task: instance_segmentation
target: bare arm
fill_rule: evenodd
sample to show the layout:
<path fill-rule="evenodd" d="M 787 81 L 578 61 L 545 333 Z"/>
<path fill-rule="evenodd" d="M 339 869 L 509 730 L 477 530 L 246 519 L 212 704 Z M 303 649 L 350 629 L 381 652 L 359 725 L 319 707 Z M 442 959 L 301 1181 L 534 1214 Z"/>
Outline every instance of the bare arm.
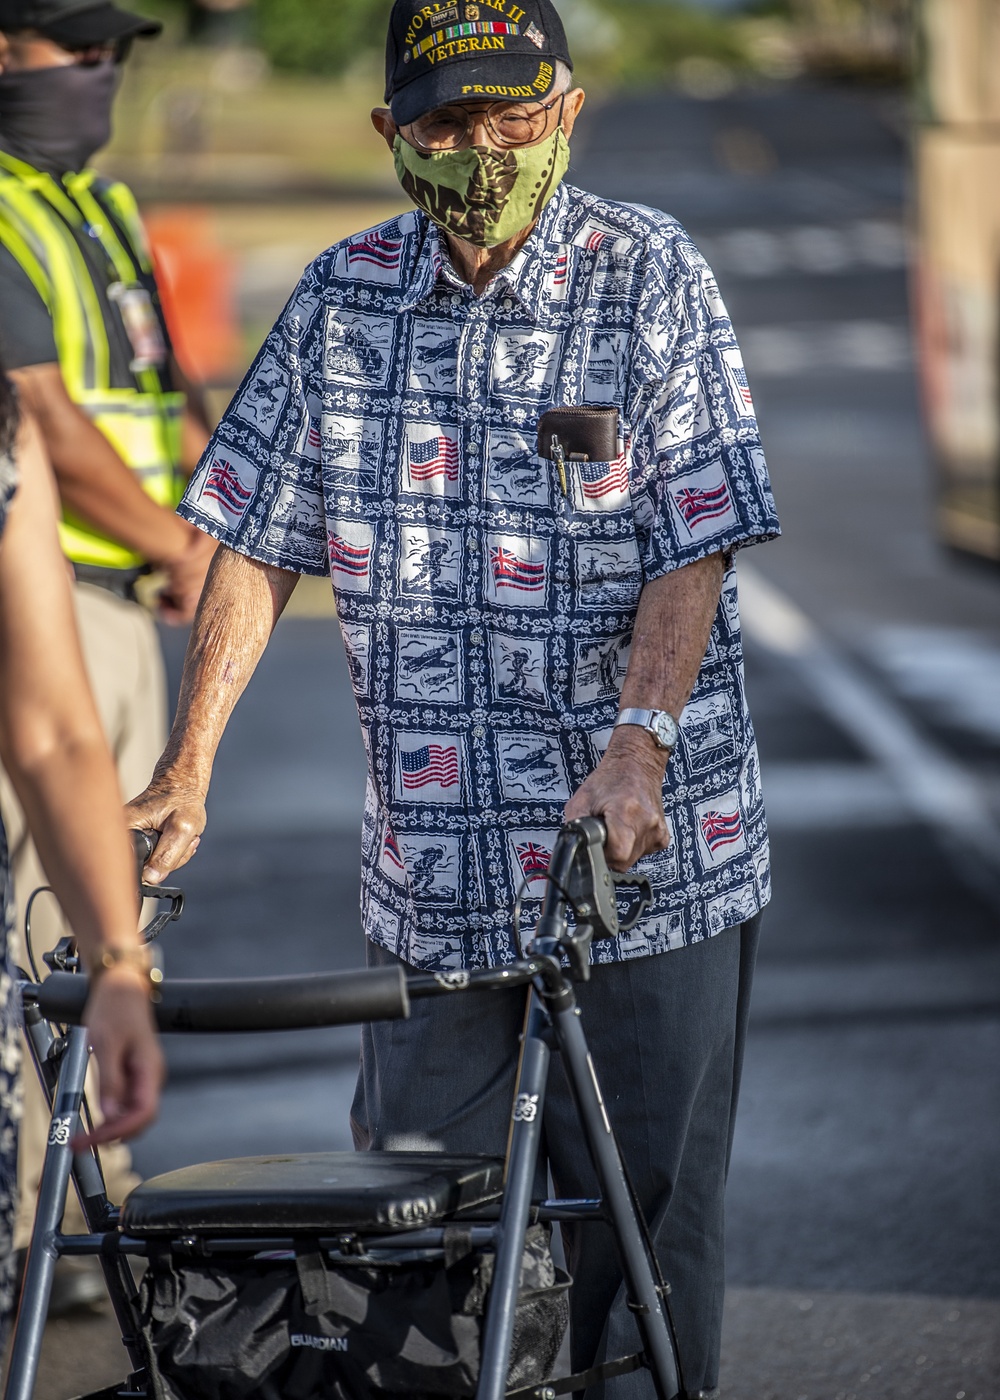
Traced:
<path fill-rule="evenodd" d="M 218 745 L 233 710 L 250 679 L 298 579 L 297 574 L 262 564 L 224 547 L 217 552 L 208 575 L 186 655 L 177 712 L 170 738 L 146 791 L 130 803 L 127 809 L 130 824 L 140 829 L 159 830 L 161 835 L 146 870 L 146 878 L 154 884 L 188 861 L 195 852 L 206 823 L 205 804 Z"/>
<path fill-rule="evenodd" d="M 621 708 L 663 709 L 679 718 L 697 681 L 720 596 L 725 567 L 722 555 L 715 554 L 645 584 L 640 598 L 628 670 L 621 695 Z M 644 855 L 667 847 L 669 836 L 663 814 L 662 785 L 668 755 L 657 747 L 649 734 L 634 725 L 615 729 L 603 760 L 565 806 L 567 820 L 586 815 L 603 815 L 608 827 L 607 856 L 612 868 L 626 870 Z"/>
<path fill-rule="evenodd" d="M 215 544 L 207 536 L 149 497 L 108 440 L 69 397 L 58 364 L 41 364 L 13 372 L 25 405 L 36 418 L 53 468 L 63 503 L 73 513 L 168 572 L 164 616 L 170 621 L 188 621 L 193 614 Z"/>
<path fill-rule="evenodd" d="M 69 918 L 84 960 L 92 965 L 105 949 L 138 949 L 134 877 L 115 772 L 89 688 L 75 628 L 70 587 L 58 542 L 55 492 L 36 428 L 26 419 L 16 449 L 20 479 L 0 548 L 0 748 L 50 882 Z M 88 1003 L 88 1019 L 101 1072 L 102 1108 L 107 1120 L 94 1139 L 104 1141 L 135 1133 L 155 1116 L 163 1066 L 150 1015 L 148 982 L 137 965 L 124 962 L 101 972 Z"/>

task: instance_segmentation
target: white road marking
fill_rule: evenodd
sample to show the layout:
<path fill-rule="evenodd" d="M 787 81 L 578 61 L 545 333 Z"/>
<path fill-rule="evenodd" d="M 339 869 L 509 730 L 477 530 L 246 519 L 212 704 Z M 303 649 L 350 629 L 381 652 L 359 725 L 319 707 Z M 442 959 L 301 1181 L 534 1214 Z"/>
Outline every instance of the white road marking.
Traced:
<path fill-rule="evenodd" d="M 826 276 L 869 270 L 891 271 L 905 267 L 909 256 L 902 224 L 888 220 L 859 220 L 843 225 L 801 225 L 779 230 L 748 227 L 695 237 L 699 247 L 715 271 L 750 278 L 774 277 L 795 273 Z"/>
<path fill-rule="evenodd" d="M 764 578 L 752 565 L 739 562 L 741 614 L 747 636 L 788 660 L 811 690 L 819 707 L 861 747 L 884 773 L 911 814 L 936 832 L 967 878 L 993 900 L 1000 898 L 1000 831 L 985 792 L 975 778 L 922 731 L 893 699 L 880 691 L 848 658 L 837 651 L 807 616 L 787 595 Z"/>
<path fill-rule="evenodd" d="M 911 367 L 913 357 L 910 325 L 905 321 L 857 320 L 749 327 L 739 336 L 750 377 L 779 377 L 808 372 L 841 370 L 897 372 Z"/>
<path fill-rule="evenodd" d="M 812 831 L 897 826 L 910 815 L 901 805 L 895 786 L 881 767 L 873 764 L 816 761 L 812 762 L 762 762 L 762 776 L 768 824 L 772 831 Z"/>
<path fill-rule="evenodd" d="M 1000 648 L 984 635 L 961 629 L 913 626 L 894 626 L 877 629 L 869 652 L 871 660 L 888 674 L 895 690 L 904 697 L 926 707 L 935 719 L 972 733 L 992 743 L 1000 743 Z"/>

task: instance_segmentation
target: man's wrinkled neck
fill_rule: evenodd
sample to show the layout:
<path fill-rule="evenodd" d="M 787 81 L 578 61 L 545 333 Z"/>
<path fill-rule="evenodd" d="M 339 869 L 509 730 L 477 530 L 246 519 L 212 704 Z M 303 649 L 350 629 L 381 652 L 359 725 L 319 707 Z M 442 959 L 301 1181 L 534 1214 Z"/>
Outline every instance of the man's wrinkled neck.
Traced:
<path fill-rule="evenodd" d="M 537 219 L 511 239 L 491 247 L 481 247 L 460 238 L 445 229 L 440 230 L 446 242 L 454 270 L 461 279 L 471 285 L 476 295 L 481 296 L 497 274 L 510 264 L 532 234 L 537 225 Z"/>

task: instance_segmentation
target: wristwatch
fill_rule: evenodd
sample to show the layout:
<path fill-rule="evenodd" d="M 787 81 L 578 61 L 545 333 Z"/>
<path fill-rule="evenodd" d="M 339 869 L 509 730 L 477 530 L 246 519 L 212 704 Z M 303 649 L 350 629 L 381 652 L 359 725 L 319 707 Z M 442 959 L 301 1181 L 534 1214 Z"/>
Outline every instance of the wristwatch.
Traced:
<path fill-rule="evenodd" d="M 678 722 L 670 713 L 662 710 L 651 710 L 635 708 L 621 710 L 615 722 L 615 727 L 622 725 L 637 725 L 649 732 L 657 746 L 663 750 L 672 751 L 676 746 L 679 735 Z"/>

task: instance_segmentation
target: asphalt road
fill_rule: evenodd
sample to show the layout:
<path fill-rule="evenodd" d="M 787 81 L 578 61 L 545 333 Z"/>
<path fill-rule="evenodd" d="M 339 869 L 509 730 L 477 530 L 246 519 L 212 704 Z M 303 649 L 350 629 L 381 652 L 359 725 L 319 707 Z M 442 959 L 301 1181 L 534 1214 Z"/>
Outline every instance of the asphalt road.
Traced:
<path fill-rule="evenodd" d="M 673 97 L 625 98 L 588 114 L 572 178 L 597 192 L 668 208 L 695 233 L 715 267 L 744 346 L 786 537 L 747 555 L 741 570 L 750 693 L 773 832 L 774 894 L 763 945 L 729 1204 L 731 1306 L 724 1393 L 727 1399 L 994 1396 L 1000 1388 L 994 1337 L 1000 1314 L 997 1064 L 1000 1020 L 1000 576 L 947 558 L 932 541 L 932 481 L 920 425 L 908 327 L 904 224 L 906 174 L 901 105 L 893 97 L 793 87 L 702 101 Z M 363 956 L 357 905 L 358 832 L 363 774 L 360 740 L 335 624 L 327 618 L 284 620 L 234 720 L 220 755 L 204 846 L 184 878 L 190 904 L 165 953 L 175 975 L 235 975 L 352 966 Z M 135 1149 L 146 1173 L 215 1155 L 344 1146 L 357 1047 L 353 1031 L 304 1036 L 172 1042 L 172 1078 L 160 1122 Z M 175 673 L 183 639 L 171 634 L 166 645 Z"/>

